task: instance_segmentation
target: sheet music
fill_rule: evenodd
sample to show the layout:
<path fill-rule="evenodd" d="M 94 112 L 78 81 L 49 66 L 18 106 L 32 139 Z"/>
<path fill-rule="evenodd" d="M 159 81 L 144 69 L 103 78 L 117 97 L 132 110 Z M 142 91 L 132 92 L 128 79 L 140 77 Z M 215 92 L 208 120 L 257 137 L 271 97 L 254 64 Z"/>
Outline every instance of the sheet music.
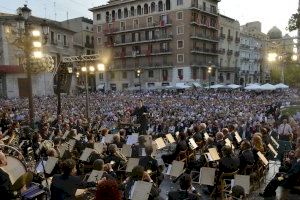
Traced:
<path fill-rule="evenodd" d="M 128 163 L 127 161 L 126 172 L 132 172 L 132 169 L 139 164 L 139 158 L 129 158 Z"/>
<path fill-rule="evenodd" d="M 184 169 L 184 162 L 180 161 L 178 161 L 174 160 L 172 163 L 171 171 L 170 171 L 169 175 L 175 177 L 177 177 L 183 173 Z"/>
<path fill-rule="evenodd" d="M 44 170 L 43 165 L 44 165 L 45 166 L 47 161 L 43 161 L 40 161 L 37 166 L 36 168 L 36 172 L 39 173 L 43 173 L 44 171 Z M 43 162 L 43 164 L 42 166 L 42 162 Z"/>
<path fill-rule="evenodd" d="M 146 182 L 142 181 L 136 181 L 132 187 L 130 193 L 129 199 L 134 200 L 148 200 L 151 190 L 153 183 Z"/>
<path fill-rule="evenodd" d="M 235 137 L 238 143 L 239 143 L 243 140 L 242 139 L 237 131 L 236 133 L 235 131 Z"/>
<path fill-rule="evenodd" d="M 171 134 L 167 134 L 166 137 L 169 143 L 171 144 L 176 142 L 174 138 Z"/>
<path fill-rule="evenodd" d="M 60 158 L 62 158 L 64 154 L 67 149 L 68 148 L 66 144 L 65 143 L 61 145 L 58 147 L 59 155 L 60 153 Z"/>
<path fill-rule="evenodd" d="M 90 175 L 87 181 L 88 182 L 97 182 L 102 178 L 104 171 L 93 170 Z"/>
<path fill-rule="evenodd" d="M 268 147 L 274 155 L 274 158 L 277 157 L 278 153 L 277 152 L 271 144 L 269 142 Z"/>
<path fill-rule="evenodd" d="M 73 150 L 76 143 L 76 140 L 74 139 L 70 139 L 68 142 L 70 151 L 72 151 Z"/>
<path fill-rule="evenodd" d="M 68 137 L 69 132 L 70 131 L 66 130 L 62 138 L 62 139 L 66 139 L 67 135 Z"/>
<path fill-rule="evenodd" d="M 214 161 L 220 160 L 220 156 L 219 155 L 216 148 L 209 148 L 208 150 L 211 157 Z"/>
<path fill-rule="evenodd" d="M 278 142 L 272 137 L 274 136 L 270 136 L 272 141 L 278 150 L 279 147 L 279 145 Z"/>
<path fill-rule="evenodd" d="M 163 139 L 164 138 L 159 137 L 161 138 L 157 138 L 155 141 L 156 145 L 157 145 L 157 149 L 161 149 L 165 147 L 166 147 L 166 145 Z"/>
<path fill-rule="evenodd" d="M 90 155 L 94 150 L 90 148 L 85 148 L 83 152 L 80 157 L 80 160 L 83 161 L 87 161 Z"/>
<path fill-rule="evenodd" d="M 51 174 L 55 166 L 58 161 L 58 158 L 54 157 L 48 157 L 48 159 L 45 166 L 45 171 L 47 174 Z"/>
<path fill-rule="evenodd" d="M 79 141 L 83 135 L 84 134 L 78 134 L 73 138 L 78 141 Z"/>
<path fill-rule="evenodd" d="M 192 150 L 196 149 L 198 146 L 193 138 L 190 138 L 189 141 L 190 145 Z"/>
<path fill-rule="evenodd" d="M 103 151 L 104 146 L 103 143 L 95 142 L 94 144 L 94 148 L 97 152 L 101 154 Z"/>
<path fill-rule="evenodd" d="M 130 135 L 129 134 L 127 140 L 126 144 L 128 145 L 132 145 L 138 143 L 138 135 L 134 134 Z"/>
<path fill-rule="evenodd" d="M 211 153 L 206 153 L 204 154 L 208 162 L 212 162 L 213 160 L 210 154 Z"/>
<path fill-rule="evenodd" d="M 232 144 L 231 142 L 227 137 L 225 140 L 225 144 L 226 146 L 230 146 L 231 148 Z"/>
<path fill-rule="evenodd" d="M 250 176 L 248 175 L 235 175 L 234 180 L 234 185 L 238 185 L 242 186 L 245 190 L 245 193 L 248 194 L 250 193 Z"/>
<path fill-rule="evenodd" d="M 257 154 L 265 166 L 268 165 L 269 162 L 268 161 L 263 154 L 259 151 L 258 150 Z"/>
<path fill-rule="evenodd" d="M 204 138 L 206 141 L 209 137 L 208 133 L 206 131 L 204 134 Z"/>
<path fill-rule="evenodd" d="M 121 153 L 128 158 L 132 156 L 132 149 L 131 145 L 124 144 L 121 150 Z"/>
<path fill-rule="evenodd" d="M 141 155 L 139 155 L 143 157 L 146 156 L 145 148 L 141 148 L 141 153 L 140 151 Z"/>
<path fill-rule="evenodd" d="M 215 168 L 203 167 L 200 169 L 200 171 L 199 184 L 202 185 L 207 185 L 214 186 L 215 174 L 216 170 Z"/>

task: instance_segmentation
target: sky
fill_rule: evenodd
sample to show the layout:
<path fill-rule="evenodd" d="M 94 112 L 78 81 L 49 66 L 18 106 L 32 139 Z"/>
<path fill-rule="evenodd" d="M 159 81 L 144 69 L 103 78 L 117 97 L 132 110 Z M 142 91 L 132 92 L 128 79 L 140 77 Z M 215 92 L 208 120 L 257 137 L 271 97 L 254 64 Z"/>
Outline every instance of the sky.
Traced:
<path fill-rule="evenodd" d="M 288 23 L 288 20 L 292 14 L 296 12 L 298 7 L 298 0 L 287 0 L 283 1 L 279 0 L 222 0 L 219 4 L 219 9 L 222 14 L 235 19 L 239 21 L 241 25 L 251 21 L 258 21 L 262 22 L 262 31 L 266 33 L 274 26 L 276 26 L 283 31 L 283 34 L 288 33 L 285 29 Z M 84 16 L 92 19 L 92 13 L 88 9 L 99 5 L 106 4 L 108 0 L 0 0 L 0 12 L 15 13 L 16 9 L 26 3 L 32 9 L 33 15 L 50 19 L 62 21 L 63 20 Z M 295 36 L 295 32 L 290 34 Z"/>

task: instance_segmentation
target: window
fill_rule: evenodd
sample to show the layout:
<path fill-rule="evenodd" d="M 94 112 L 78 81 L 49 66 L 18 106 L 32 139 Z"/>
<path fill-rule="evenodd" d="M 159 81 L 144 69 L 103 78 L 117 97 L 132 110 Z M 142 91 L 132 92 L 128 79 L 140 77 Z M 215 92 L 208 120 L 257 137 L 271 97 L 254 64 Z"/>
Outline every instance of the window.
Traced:
<path fill-rule="evenodd" d="M 231 32 L 229 28 L 228 30 L 228 37 L 232 36 L 231 35 Z"/>
<path fill-rule="evenodd" d="M 127 79 L 127 72 L 125 71 L 122 72 L 122 77 L 123 79 Z"/>
<path fill-rule="evenodd" d="M 97 43 L 100 44 L 102 43 L 102 40 L 99 36 L 97 39 Z"/>
<path fill-rule="evenodd" d="M 148 4 L 144 4 L 144 14 L 148 14 Z"/>
<path fill-rule="evenodd" d="M 123 34 L 121 36 L 121 43 L 125 43 L 126 41 L 126 36 L 127 35 Z"/>
<path fill-rule="evenodd" d="M 153 70 L 149 70 L 148 72 L 148 76 L 149 78 L 153 78 L 154 77 L 154 73 Z"/>
<path fill-rule="evenodd" d="M 120 8 L 118 11 L 118 19 L 121 19 L 122 17 L 122 12 Z"/>
<path fill-rule="evenodd" d="M 183 63 L 184 61 L 184 55 L 182 54 L 177 54 L 177 63 Z"/>
<path fill-rule="evenodd" d="M 120 30 L 122 31 L 126 29 L 126 25 L 125 21 L 121 21 L 123 22 L 120 22 Z"/>
<path fill-rule="evenodd" d="M 183 40 L 178 40 L 177 43 L 177 49 L 182 49 L 184 47 L 184 43 Z"/>
<path fill-rule="evenodd" d="M 137 8 L 137 15 L 142 15 L 142 9 L 140 5 L 138 5 Z"/>
<path fill-rule="evenodd" d="M 136 19 L 134 19 L 133 22 L 133 26 L 134 28 L 138 28 L 139 26 L 139 21 Z"/>
<path fill-rule="evenodd" d="M 128 9 L 126 7 L 124 10 L 124 18 L 127 18 L 128 16 Z"/>
<path fill-rule="evenodd" d="M 223 27 L 220 28 L 220 33 L 223 34 Z"/>
<path fill-rule="evenodd" d="M 183 0 L 177 0 L 177 5 L 183 5 Z"/>
<path fill-rule="evenodd" d="M 59 34 L 57 34 L 57 40 L 60 41 L 61 41 L 61 35 Z"/>
<path fill-rule="evenodd" d="M 170 10 L 171 6 L 170 0 L 166 0 L 166 10 Z"/>
<path fill-rule="evenodd" d="M 104 75 L 101 71 L 101 73 L 99 73 L 99 80 L 103 80 L 104 79 Z"/>
<path fill-rule="evenodd" d="M 178 76 L 179 79 L 183 79 L 183 69 L 179 69 L 177 70 Z"/>
<path fill-rule="evenodd" d="M 183 12 L 177 12 L 176 15 L 177 20 L 182 20 L 183 18 Z"/>
<path fill-rule="evenodd" d="M 184 33 L 184 26 L 177 26 L 177 35 L 185 34 Z"/>
<path fill-rule="evenodd" d="M 135 8 L 132 6 L 130 9 L 130 16 L 135 16 Z"/>
<path fill-rule="evenodd" d="M 128 83 L 123 83 L 122 86 L 123 91 L 124 90 L 128 88 Z"/>
<path fill-rule="evenodd" d="M 151 13 L 155 12 L 155 8 L 156 6 L 154 2 L 152 2 L 151 5 Z"/>
<path fill-rule="evenodd" d="M 102 30 L 102 26 L 100 25 L 98 26 L 97 27 L 97 31 L 99 34 Z"/>
<path fill-rule="evenodd" d="M 158 3 L 158 10 L 159 12 L 163 11 L 163 3 L 164 2 L 160 1 Z"/>
<path fill-rule="evenodd" d="M 163 68 L 162 73 L 163 81 L 167 81 L 168 79 L 168 70 L 164 69 Z"/>
<path fill-rule="evenodd" d="M 67 46 L 67 36 L 65 35 L 63 35 L 63 45 L 66 46 Z"/>
<path fill-rule="evenodd" d="M 149 26 L 153 26 L 153 18 L 152 17 L 148 17 L 147 20 L 147 25 Z"/>
<path fill-rule="evenodd" d="M 51 44 L 55 44 L 55 38 L 54 40 L 55 35 L 54 37 L 54 32 L 52 31 L 51 30 L 50 35 Z"/>
<path fill-rule="evenodd" d="M 203 10 L 206 11 L 206 2 L 203 2 Z"/>
<path fill-rule="evenodd" d="M 230 73 L 227 73 L 226 76 L 226 80 L 230 80 Z"/>
<path fill-rule="evenodd" d="M 113 79 L 115 78 L 115 73 L 113 72 L 110 73 L 110 78 Z"/>
<path fill-rule="evenodd" d="M 99 12 L 96 16 L 96 18 L 98 21 L 101 20 L 101 14 Z"/>

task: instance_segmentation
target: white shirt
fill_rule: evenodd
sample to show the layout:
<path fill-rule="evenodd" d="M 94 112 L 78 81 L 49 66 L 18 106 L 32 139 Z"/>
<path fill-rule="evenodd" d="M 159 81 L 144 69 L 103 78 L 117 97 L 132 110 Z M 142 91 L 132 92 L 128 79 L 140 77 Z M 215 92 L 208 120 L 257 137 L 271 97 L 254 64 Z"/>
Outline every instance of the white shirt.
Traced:
<path fill-rule="evenodd" d="M 288 124 L 281 124 L 278 129 L 278 134 L 281 135 L 287 135 L 292 133 L 292 129 L 290 125 Z"/>

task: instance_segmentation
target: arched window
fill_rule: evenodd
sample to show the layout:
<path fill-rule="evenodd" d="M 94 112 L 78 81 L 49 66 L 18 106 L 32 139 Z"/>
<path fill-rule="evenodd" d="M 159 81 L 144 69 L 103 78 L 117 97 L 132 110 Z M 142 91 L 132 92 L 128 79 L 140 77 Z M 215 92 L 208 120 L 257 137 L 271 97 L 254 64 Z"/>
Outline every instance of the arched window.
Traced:
<path fill-rule="evenodd" d="M 163 11 L 163 3 L 164 2 L 160 1 L 158 3 L 158 10 L 159 12 Z"/>
<path fill-rule="evenodd" d="M 124 10 L 124 18 L 127 18 L 128 16 L 128 9 L 126 7 Z"/>
<path fill-rule="evenodd" d="M 122 12 L 120 8 L 118 11 L 118 19 L 121 19 L 122 17 Z"/>
<path fill-rule="evenodd" d="M 170 10 L 171 8 L 171 4 L 170 0 L 166 0 L 166 10 Z"/>
<path fill-rule="evenodd" d="M 135 16 L 135 8 L 132 6 L 130 9 L 130 16 Z"/>
<path fill-rule="evenodd" d="M 106 12 L 106 22 L 109 22 L 109 12 Z"/>
<path fill-rule="evenodd" d="M 148 14 L 148 4 L 144 4 L 144 14 Z"/>
<path fill-rule="evenodd" d="M 112 21 L 115 21 L 115 16 L 116 18 L 115 14 L 116 16 L 115 11 L 114 9 L 112 12 Z"/>
<path fill-rule="evenodd" d="M 141 15 L 142 13 L 142 9 L 140 5 L 138 5 L 137 8 L 137 15 Z"/>
<path fill-rule="evenodd" d="M 155 2 L 152 2 L 151 5 L 151 13 L 155 12 Z"/>

